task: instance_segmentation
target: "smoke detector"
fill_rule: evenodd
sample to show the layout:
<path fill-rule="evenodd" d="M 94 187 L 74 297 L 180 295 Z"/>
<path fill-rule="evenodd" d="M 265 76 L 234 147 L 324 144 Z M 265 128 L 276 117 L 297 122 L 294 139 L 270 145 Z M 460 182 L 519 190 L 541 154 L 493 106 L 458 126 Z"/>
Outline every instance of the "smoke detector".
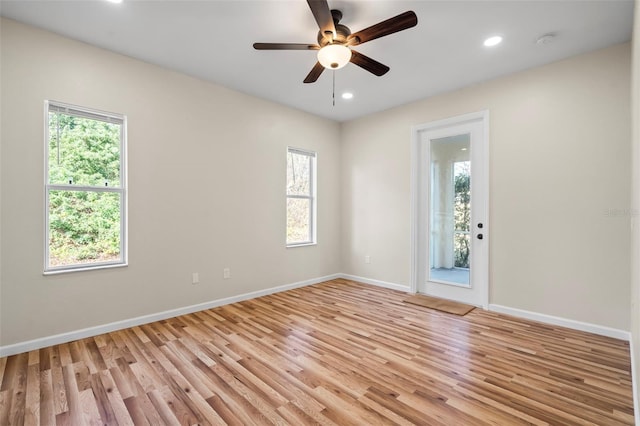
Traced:
<path fill-rule="evenodd" d="M 548 33 L 541 36 L 536 40 L 536 44 L 541 45 L 545 45 L 550 43 L 554 41 L 556 37 L 556 33 Z"/>

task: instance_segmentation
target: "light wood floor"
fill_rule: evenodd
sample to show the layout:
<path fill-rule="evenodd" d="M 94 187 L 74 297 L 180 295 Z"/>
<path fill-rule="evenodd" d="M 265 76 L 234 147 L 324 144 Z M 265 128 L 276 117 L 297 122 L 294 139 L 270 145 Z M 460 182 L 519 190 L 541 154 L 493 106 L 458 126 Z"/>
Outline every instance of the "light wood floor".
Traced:
<path fill-rule="evenodd" d="M 463 318 L 404 303 L 404 293 L 342 280 L 336 280 L 295 290 L 0 359 L 0 425 L 167 424 L 291 424 L 364 425 L 387 424 L 413 425 L 633 424 L 629 350 L 627 342 L 521 320 L 476 309 Z"/>

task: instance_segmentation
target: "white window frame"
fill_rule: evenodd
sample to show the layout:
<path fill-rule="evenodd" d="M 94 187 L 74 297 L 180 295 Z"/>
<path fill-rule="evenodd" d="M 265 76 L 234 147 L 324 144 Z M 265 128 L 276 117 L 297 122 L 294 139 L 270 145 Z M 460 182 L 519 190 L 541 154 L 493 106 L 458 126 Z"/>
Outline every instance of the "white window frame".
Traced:
<path fill-rule="evenodd" d="M 92 109 L 55 101 L 46 100 L 44 109 L 45 147 L 44 165 L 45 191 L 44 217 L 45 221 L 44 250 L 44 275 L 62 273 L 128 266 L 127 209 L 127 144 L 126 140 L 127 132 L 127 120 L 125 115 Z M 49 195 L 51 191 L 61 191 L 115 193 L 120 194 L 120 259 L 112 261 L 100 262 L 93 262 L 60 266 L 50 266 L 50 252 L 49 241 L 50 237 L 49 218 Z M 120 181 L 118 186 L 89 186 L 69 184 L 50 184 L 49 179 L 49 113 L 56 111 L 84 118 L 120 124 Z"/>
<path fill-rule="evenodd" d="M 310 195 L 291 195 L 286 192 L 286 201 L 290 199 L 306 199 L 310 201 L 309 236 L 309 240 L 305 241 L 290 243 L 287 241 L 286 232 L 285 233 L 285 240 L 287 248 L 315 245 L 317 244 L 317 197 L 316 193 L 317 181 L 317 153 L 313 151 L 291 147 L 287 147 L 287 165 L 289 153 L 306 156 L 310 158 L 309 183 Z M 286 207 L 288 203 L 285 201 L 285 230 L 288 216 L 288 211 Z"/>

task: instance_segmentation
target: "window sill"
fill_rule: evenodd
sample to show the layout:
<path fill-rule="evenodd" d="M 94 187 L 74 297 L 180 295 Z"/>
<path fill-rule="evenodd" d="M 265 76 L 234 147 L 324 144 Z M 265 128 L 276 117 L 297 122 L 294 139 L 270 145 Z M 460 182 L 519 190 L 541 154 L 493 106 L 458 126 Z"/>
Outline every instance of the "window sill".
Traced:
<path fill-rule="evenodd" d="M 286 247 L 287 248 L 291 248 L 302 247 L 313 246 L 317 245 L 317 242 L 310 242 L 306 243 L 287 244 Z"/>
<path fill-rule="evenodd" d="M 42 271 L 44 276 L 71 273 L 77 272 L 98 270 L 105 269 L 119 268 L 128 266 L 128 263 L 118 263 L 116 264 L 111 264 L 93 265 L 84 267 L 80 267 L 61 269 L 56 269 Z"/>

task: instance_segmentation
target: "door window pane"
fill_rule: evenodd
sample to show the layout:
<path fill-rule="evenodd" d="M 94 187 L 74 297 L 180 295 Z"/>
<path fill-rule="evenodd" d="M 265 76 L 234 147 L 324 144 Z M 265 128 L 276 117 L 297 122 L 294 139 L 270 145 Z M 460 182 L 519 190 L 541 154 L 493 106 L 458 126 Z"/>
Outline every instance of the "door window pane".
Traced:
<path fill-rule="evenodd" d="M 471 197 L 470 184 L 471 180 L 470 171 L 470 161 L 459 161 L 454 163 L 454 267 L 463 268 L 470 268 L 470 240 L 471 218 Z"/>
<path fill-rule="evenodd" d="M 471 211 L 470 134 L 464 134 L 430 140 L 430 218 L 430 279 L 440 282 L 469 285 L 469 274 L 471 252 L 470 227 Z"/>

